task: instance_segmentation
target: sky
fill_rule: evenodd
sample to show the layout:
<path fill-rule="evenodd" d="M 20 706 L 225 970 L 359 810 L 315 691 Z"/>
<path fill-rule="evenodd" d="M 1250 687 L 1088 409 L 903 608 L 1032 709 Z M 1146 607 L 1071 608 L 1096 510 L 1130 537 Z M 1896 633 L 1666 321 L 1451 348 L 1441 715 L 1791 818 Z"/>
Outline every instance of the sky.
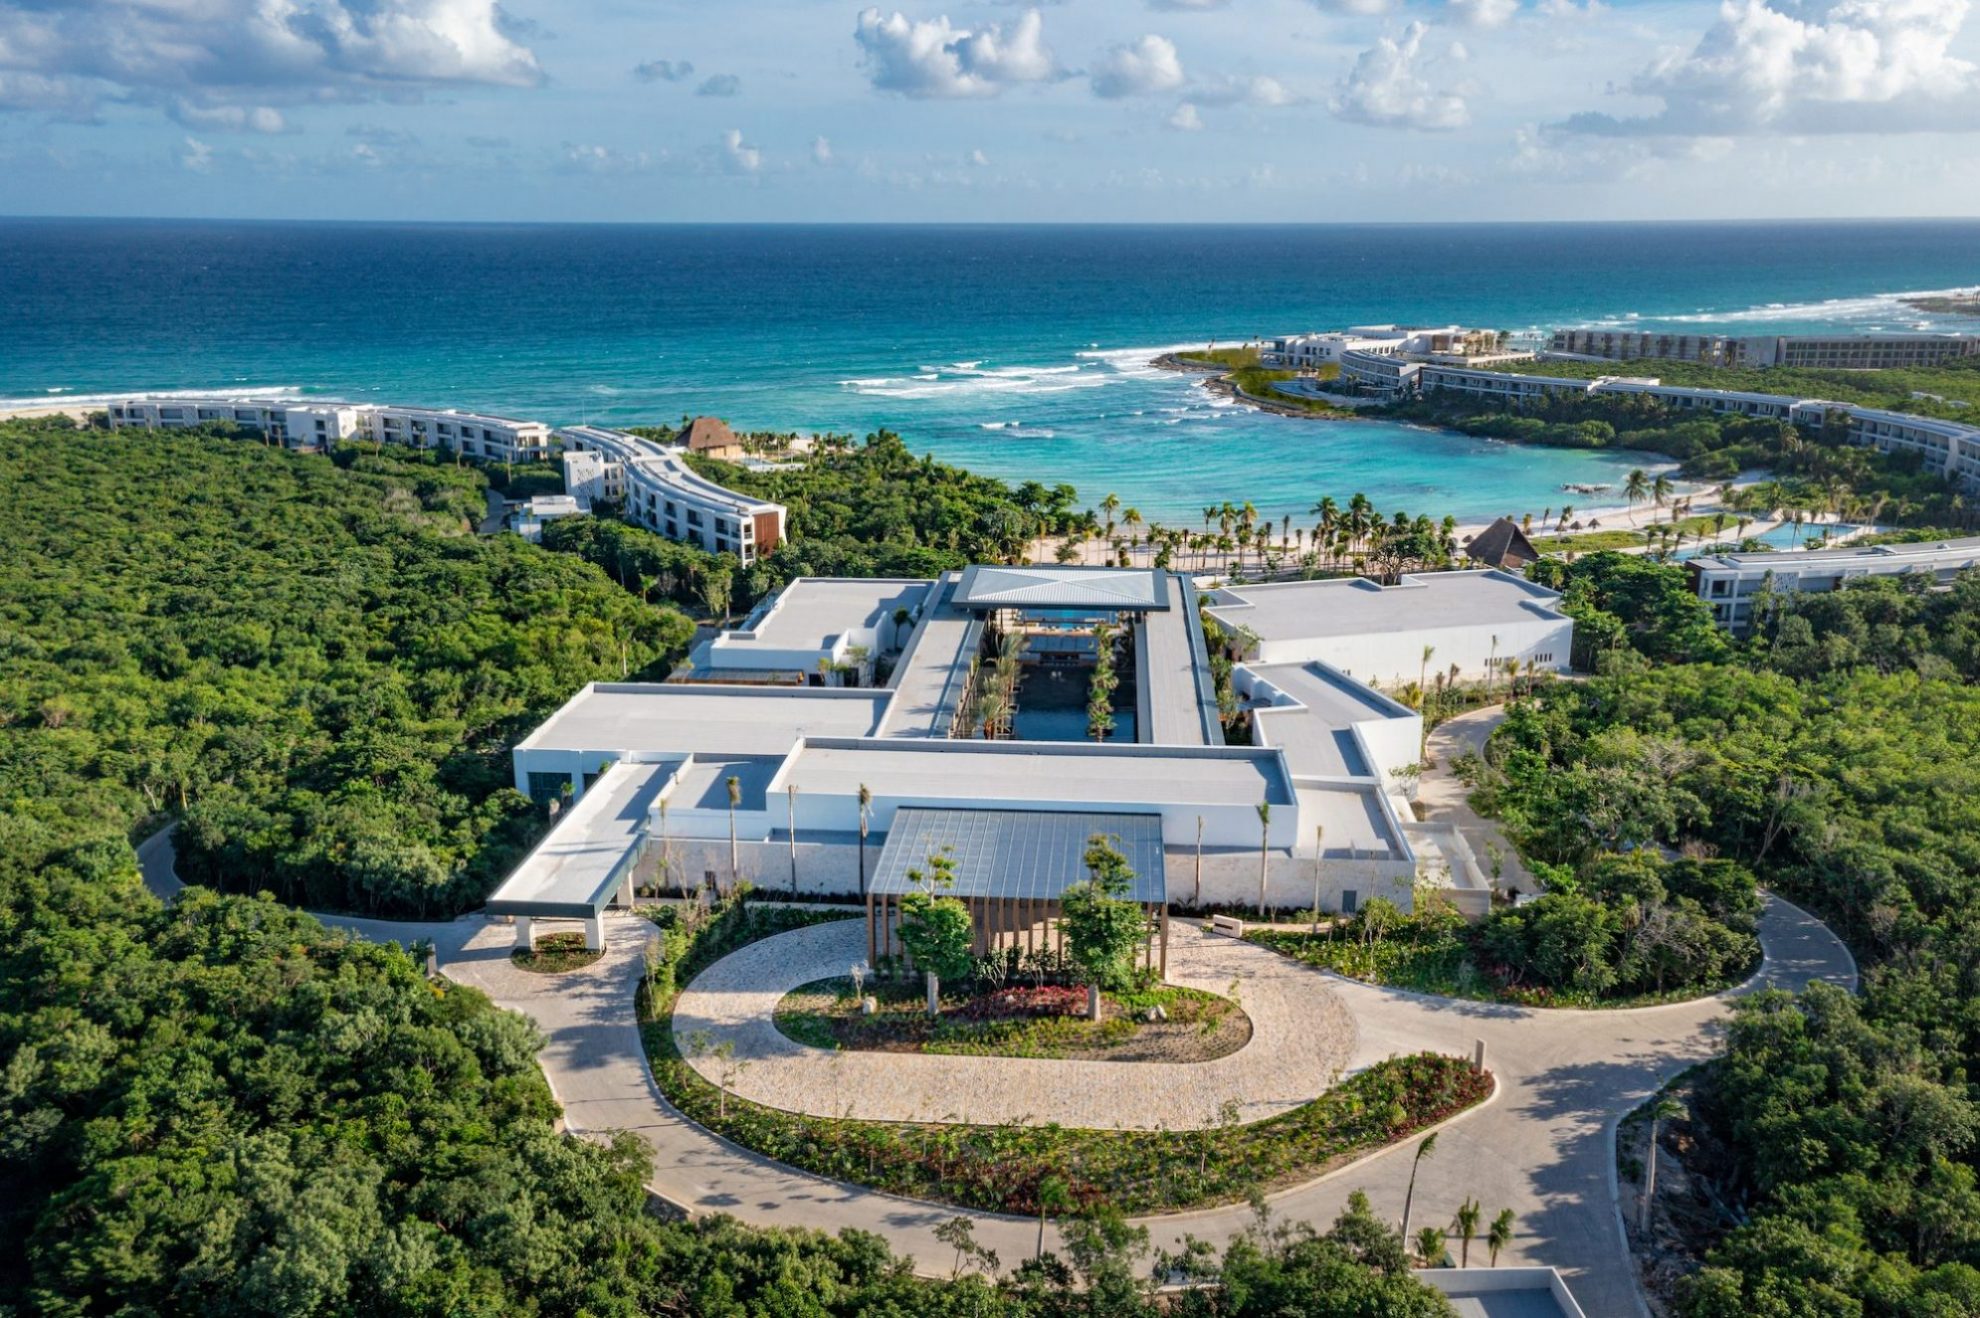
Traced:
<path fill-rule="evenodd" d="M 0 0 L 0 213 L 288 218 L 667 221 L 1287 221 L 1751 218 L 1980 215 L 1980 35 L 1964 0 L 1070 0 L 898 0 L 877 7 L 827 0 Z"/>

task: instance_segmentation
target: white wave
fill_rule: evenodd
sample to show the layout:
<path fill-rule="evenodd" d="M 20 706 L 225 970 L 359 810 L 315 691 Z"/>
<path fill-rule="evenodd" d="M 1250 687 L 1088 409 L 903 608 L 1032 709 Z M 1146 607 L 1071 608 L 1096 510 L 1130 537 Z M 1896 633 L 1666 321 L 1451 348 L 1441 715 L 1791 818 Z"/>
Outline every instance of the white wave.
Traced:
<path fill-rule="evenodd" d="M 1021 423 L 1014 421 L 979 422 L 979 428 L 994 431 L 1018 426 Z"/>
<path fill-rule="evenodd" d="M 1601 326 L 1646 323 L 1717 325 L 1832 324 L 1856 329 L 1899 328 L 1935 328 L 1941 322 L 1907 304 L 1906 299 L 1971 295 L 1971 288 L 1882 292 L 1799 303 L 1772 302 L 1735 310 L 1701 308 L 1689 313 L 1658 316 L 1632 312 L 1594 322 Z M 1939 313 L 1943 320 L 1969 320 L 1973 317 Z"/>
<path fill-rule="evenodd" d="M 66 386 L 46 389 L 37 395 L 0 399 L 0 409 L 41 407 L 50 406 L 50 394 L 63 395 L 56 401 L 65 406 L 106 405 L 114 401 L 159 397 L 217 399 L 241 397 L 297 399 L 304 397 L 303 387 L 295 385 L 243 385 L 224 388 L 130 390 L 98 393 L 72 394 Z"/>

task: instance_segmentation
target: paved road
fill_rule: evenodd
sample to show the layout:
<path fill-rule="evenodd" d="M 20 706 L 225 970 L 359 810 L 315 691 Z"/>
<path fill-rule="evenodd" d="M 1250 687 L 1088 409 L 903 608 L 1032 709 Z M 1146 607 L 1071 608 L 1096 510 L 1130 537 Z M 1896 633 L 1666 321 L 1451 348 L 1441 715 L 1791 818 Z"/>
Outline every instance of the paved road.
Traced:
<path fill-rule="evenodd" d="M 1530 893 L 1540 889 L 1495 821 L 1479 815 L 1469 803 L 1469 789 L 1452 769 L 1453 761 L 1468 753 L 1482 755 L 1486 742 L 1506 717 L 1505 705 L 1489 705 L 1446 720 L 1429 734 L 1425 752 L 1433 767 L 1424 771 L 1419 780 L 1417 797 L 1429 821 L 1454 824 L 1465 839 L 1483 871 L 1490 877 L 1494 848 L 1500 856 L 1499 886 Z"/>
<path fill-rule="evenodd" d="M 1263 1120 L 1300 1106 L 1333 1084 L 1355 1048 L 1355 1023 L 1327 982 L 1280 955 L 1241 940 L 1207 934 L 1194 921 L 1172 923 L 1169 982 L 1218 994 L 1236 993 L 1254 1028 L 1246 1045 L 1214 1061 L 1185 1062 L 1025 1059 L 859 1051 L 826 1052 L 798 1044 L 779 1032 L 772 1018 L 778 1000 L 801 984 L 842 974 L 865 954 L 865 921 L 849 919 L 782 934 L 739 949 L 699 975 L 677 1001 L 673 1029 L 683 1053 L 708 1080 L 753 1101 L 789 1111 L 884 1121 L 1046 1124 L 1125 1129 L 1198 1129 L 1216 1124 L 1223 1103 L 1235 1101 L 1244 1122 Z M 712 1052 L 726 1042 L 732 1046 L 731 1058 Z M 697 1034 L 710 1046 L 696 1051 Z"/>
<path fill-rule="evenodd" d="M 1518 1235 L 1502 1261 L 1558 1266 L 1589 1315 L 1643 1313 L 1617 1212 L 1612 1139 L 1614 1124 L 1678 1071 L 1717 1052 L 1728 999 L 1765 987 L 1795 988 L 1820 979 L 1854 987 L 1855 967 L 1846 949 L 1818 920 L 1771 897 L 1760 922 L 1766 961 L 1754 981 L 1716 999 L 1630 1011 L 1544 1011 L 1432 998 L 1321 976 L 1354 1015 L 1359 1035 L 1354 1065 L 1424 1048 L 1466 1054 L 1482 1038 L 1501 1089 L 1495 1100 L 1449 1125 L 1418 1177 L 1415 1223 L 1448 1223 L 1463 1198 L 1477 1196 L 1488 1218 L 1507 1206 L 1518 1216 Z M 508 961 L 511 929 L 478 916 L 436 925 L 330 919 L 367 937 L 435 941 L 444 973 L 533 1018 L 549 1039 L 540 1060 L 573 1131 L 634 1130 L 654 1148 L 654 1191 L 694 1212 L 727 1212 L 751 1223 L 836 1230 L 851 1225 L 884 1234 L 896 1250 L 944 1272 L 953 1254 L 932 1235 L 955 1211 L 862 1190 L 784 1168 L 721 1140 L 683 1118 L 659 1095 L 645 1061 L 631 1007 L 647 925 L 633 916 L 607 918 L 607 955 L 587 971 L 549 977 L 518 970 Z M 1413 1147 L 1405 1144 L 1272 1199 L 1278 1217 L 1327 1224 L 1353 1188 L 1366 1188 L 1379 1212 L 1399 1215 Z M 1248 1209 L 1224 1208 L 1148 1221 L 1156 1245 L 1178 1242 L 1185 1232 L 1219 1243 L 1251 1223 Z M 979 1239 L 1011 1263 L 1029 1255 L 1035 1241 L 1035 1223 L 974 1214 Z"/>

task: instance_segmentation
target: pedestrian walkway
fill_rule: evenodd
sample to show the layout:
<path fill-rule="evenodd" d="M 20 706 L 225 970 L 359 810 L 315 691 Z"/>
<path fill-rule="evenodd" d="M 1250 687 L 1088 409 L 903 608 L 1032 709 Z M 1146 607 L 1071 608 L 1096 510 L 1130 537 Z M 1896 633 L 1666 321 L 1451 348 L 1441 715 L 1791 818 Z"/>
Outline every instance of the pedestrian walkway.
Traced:
<path fill-rule="evenodd" d="M 1175 921 L 1170 928 L 1169 983 L 1236 998 L 1253 1023 L 1252 1039 L 1230 1055 L 1204 1062 L 1134 1062 L 955 1056 L 871 1051 L 828 1052 L 798 1044 L 777 1029 L 771 1016 L 780 998 L 806 982 L 841 976 L 865 954 L 865 923 L 850 919 L 787 933 L 742 948 L 700 974 L 677 1001 L 674 1018 L 676 1045 L 705 1078 L 751 1101 L 792 1112 L 880 1121 L 1047 1124 L 1106 1129 L 1201 1129 L 1217 1124 L 1223 1103 L 1236 1102 L 1244 1123 L 1279 1115 L 1312 1100 L 1334 1084 L 1356 1047 L 1354 1022 L 1329 984 L 1276 953 L 1239 940 L 1207 933 L 1193 921 Z"/>

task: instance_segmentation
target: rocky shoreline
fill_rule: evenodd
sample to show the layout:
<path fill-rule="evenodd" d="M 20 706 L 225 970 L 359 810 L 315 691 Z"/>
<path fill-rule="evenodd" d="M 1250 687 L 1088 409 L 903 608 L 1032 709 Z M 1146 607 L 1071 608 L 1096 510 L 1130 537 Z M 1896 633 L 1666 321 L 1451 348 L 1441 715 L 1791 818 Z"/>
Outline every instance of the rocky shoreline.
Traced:
<path fill-rule="evenodd" d="M 1277 415 L 1303 419 L 1330 420 L 1358 419 L 1353 409 L 1333 406 L 1326 412 L 1318 412 L 1295 403 L 1268 398 L 1242 390 L 1232 378 L 1233 370 L 1221 364 L 1206 362 L 1179 356 L 1173 353 L 1165 353 L 1149 361 L 1149 365 L 1159 369 L 1210 376 L 1201 383 L 1205 389 L 1257 410 Z"/>

